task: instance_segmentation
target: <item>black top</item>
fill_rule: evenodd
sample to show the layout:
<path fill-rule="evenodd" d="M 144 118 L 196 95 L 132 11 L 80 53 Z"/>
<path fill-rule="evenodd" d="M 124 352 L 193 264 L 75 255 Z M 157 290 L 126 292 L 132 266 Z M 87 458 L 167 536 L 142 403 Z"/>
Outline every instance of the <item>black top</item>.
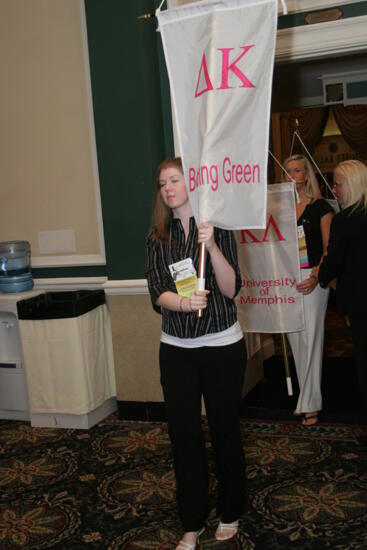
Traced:
<path fill-rule="evenodd" d="M 209 254 L 207 256 L 205 275 L 206 289 L 210 290 L 207 307 L 203 311 L 203 316 L 199 319 L 196 313 L 189 313 L 172 311 L 156 306 L 156 301 L 163 292 L 168 291 L 177 292 L 168 265 L 190 257 L 198 273 L 199 247 L 197 240 L 198 234 L 195 219 L 191 216 L 189 234 L 186 242 L 183 228 L 180 219 L 172 219 L 169 228 L 170 238 L 168 243 L 160 243 L 153 240 L 151 233 L 146 238 L 146 274 L 150 295 L 154 309 L 162 314 L 162 330 L 170 335 L 182 338 L 193 338 L 207 334 L 220 332 L 232 326 L 237 321 L 237 310 L 233 299 L 226 298 L 220 291 L 216 281 Z M 235 269 L 236 281 L 236 295 L 241 287 L 241 276 L 238 264 L 236 243 L 232 232 L 214 227 L 214 235 L 216 243 L 229 263 Z"/>
<path fill-rule="evenodd" d="M 336 295 L 338 310 L 344 314 L 367 315 L 367 258 L 366 254 L 367 248 L 367 212 L 361 207 L 353 211 L 353 205 L 334 215 L 331 226 L 329 243 L 326 256 L 320 266 L 319 277 L 320 286 L 326 287 L 332 279 L 337 278 Z"/>
<path fill-rule="evenodd" d="M 301 216 L 297 221 L 297 225 L 299 226 L 303 225 L 306 241 L 309 264 L 308 269 L 318 265 L 323 254 L 323 244 L 320 221 L 322 217 L 330 212 L 333 213 L 333 209 L 325 199 L 318 199 L 307 205 Z"/>

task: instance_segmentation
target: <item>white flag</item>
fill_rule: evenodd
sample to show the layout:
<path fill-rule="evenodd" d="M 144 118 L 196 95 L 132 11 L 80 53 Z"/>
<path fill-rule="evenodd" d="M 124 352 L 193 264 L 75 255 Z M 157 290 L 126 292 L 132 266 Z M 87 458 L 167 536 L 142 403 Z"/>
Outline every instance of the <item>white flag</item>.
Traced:
<path fill-rule="evenodd" d="M 206 0 L 157 13 L 170 83 L 172 101 L 176 120 L 178 139 L 189 196 L 196 222 L 208 221 L 223 229 L 264 228 L 266 221 L 266 200 L 268 143 L 272 81 L 277 21 L 277 0 Z"/>
<path fill-rule="evenodd" d="M 294 183 L 271 184 L 268 188 L 267 217 L 266 230 L 244 230 L 236 232 L 236 236 L 242 280 L 242 287 L 237 298 L 238 318 L 244 332 L 280 333 L 287 332 L 295 332 L 304 329 L 303 295 L 296 290 L 296 285 L 300 280 L 300 269 L 294 191 Z"/>

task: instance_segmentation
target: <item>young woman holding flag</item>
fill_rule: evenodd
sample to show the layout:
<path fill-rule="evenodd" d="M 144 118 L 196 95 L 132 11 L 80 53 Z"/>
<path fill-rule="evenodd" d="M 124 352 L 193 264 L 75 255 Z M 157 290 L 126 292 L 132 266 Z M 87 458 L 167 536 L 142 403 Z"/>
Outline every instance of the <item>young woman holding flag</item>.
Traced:
<path fill-rule="evenodd" d="M 155 182 L 153 212 L 153 226 L 146 240 L 146 275 L 154 309 L 163 315 L 159 357 L 162 388 L 166 406 L 169 434 L 172 446 L 177 489 L 177 503 L 184 534 L 176 550 L 194 550 L 199 535 L 205 530 L 204 524 L 208 514 L 208 464 L 201 418 L 203 396 L 213 449 L 218 485 L 217 511 L 220 521 L 215 535 L 218 540 L 226 540 L 236 535 L 245 500 L 245 468 L 240 429 L 240 407 L 246 360 L 246 351 L 242 331 L 238 322 L 234 297 L 241 287 L 241 277 L 237 262 L 237 250 L 232 232 L 212 227 L 211 223 L 203 222 L 198 228 L 193 217 L 186 187 L 180 158 L 166 159 L 158 168 Z M 198 267 L 200 243 L 204 243 L 208 254 L 206 269 L 206 290 L 196 290 L 196 274 Z"/>

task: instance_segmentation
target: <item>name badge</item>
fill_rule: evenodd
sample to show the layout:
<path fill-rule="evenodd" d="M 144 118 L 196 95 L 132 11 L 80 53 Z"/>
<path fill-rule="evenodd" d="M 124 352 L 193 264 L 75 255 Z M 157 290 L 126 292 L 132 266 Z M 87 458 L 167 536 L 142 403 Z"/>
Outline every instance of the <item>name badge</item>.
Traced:
<path fill-rule="evenodd" d="M 309 262 L 307 249 L 306 240 L 304 229 L 302 225 L 297 227 L 299 252 L 300 266 L 301 268 L 305 268 L 309 267 Z"/>
<path fill-rule="evenodd" d="M 193 292 L 197 290 L 198 284 L 197 274 L 191 258 L 187 258 L 180 261 L 169 265 L 170 272 L 175 283 L 176 288 L 179 295 L 183 297 L 190 297 Z"/>

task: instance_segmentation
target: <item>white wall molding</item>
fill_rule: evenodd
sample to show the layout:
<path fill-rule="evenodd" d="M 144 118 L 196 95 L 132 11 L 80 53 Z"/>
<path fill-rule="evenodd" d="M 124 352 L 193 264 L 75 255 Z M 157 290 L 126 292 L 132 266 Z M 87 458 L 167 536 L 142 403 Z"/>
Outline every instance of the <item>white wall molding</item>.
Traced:
<path fill-rule="evenodd" d="M 71 291 L 78 290 L 101 289 L 105 290 L 105 293 L 109 295 L 148 295 L 149 293 L 146 279 L 122 280 L 112 280 L 108 281 L 106 277 L 72 277 L 68 278 L 44 278 L 34 279 L 34 290 L 57 291 Z"/>
<path fill-rule="evenodd" d="M 278 30 L 277 37 L 275 59 L 276 62 L 318 58 L 338 54 L 356 53 L 367 50 L 367 15 L 329 22 Z"/>
<path fill-rule="evenodd" d="M 288 8 L 288 14 L 292 14 L 302 12 L 321 10 L 348 4 L 355 4 L 361 0 L 286 0 L 287 10 Z M 278 2 L 278 11 L 280 16 L 283 12 L 282 7 L 280 2 Z"/>
<path fill-rule="evenodd" d="M 69 255 L 47 256 L 31 257 L 31 267 L 37 268 L 40 267 L 59 267 L 82 266 L 102 265 L 106 265 L 106 260 L 104 254 L 94 255 Z"/>
<path fill-rule="evenodd" d="M 275 62 L 308 59 L 346 53 L 357 52 L 367 50 L 367 16 L 358 16 L 334 21 L 294 27 L 278 30 L 275 57 Z M 356 3 L 360 0 L 286 0 L 288 15 L 304 12 L 326 9 L 343 5 Z M 192 2 L 192 0 L 168 0 L 168 7 L 175 7 Z M 278 12 L 281 16 L 283 12 L 282 4 L 278 0 Z"/>
<path fill-rule="evenodd" d="M 90 130 L 90 141 L 93 176 L 93 180 L 96 204 L 99 246 L 100 255 L 103 259 L 102 263 L 106 263 L 105 247 L 103 223 L 99 173 L 98 167 L 97 152 L 93 105 L 89 55 L 87 29 L 85 6 L 84 0 L 79 0 L 82 39 L 83 45 L 84 66 L 85 72 L 86 89 L 88 109 Z"/>
<path fill-rule="evenodd" d="M 136 279 L 132 280 L 117 280 L 107 281 L 103 286 L 106 294 L 121 295 L 139 295 L 143 294 L 145 295 L 149 294 L 148 287 L 146 279 Z"/>
<path fill-rule="evenodd" d="M 67 291 L 97 289 L 101 289 L 106 281 L 107 277 L 76 277 L 72 278 L 42 278 L 34 279 L 34 290 L 55 291 Z"/>
<path fill-rule="evenodd" d="M 337 7 L 341 5 L 352 4 L 359 2 L 361 0 L 286 0 L 286 4 L 288 12 L 288 14 L 293 14 L 295 13 L 312 11 Z M 167 4 L 168 8 L 173 8 L 181 6 L 198 0 L 167 0 Z M 278 14 L 281 15 L 283 14 L 283 8 L 280 0 L 278 0 Z"/>

